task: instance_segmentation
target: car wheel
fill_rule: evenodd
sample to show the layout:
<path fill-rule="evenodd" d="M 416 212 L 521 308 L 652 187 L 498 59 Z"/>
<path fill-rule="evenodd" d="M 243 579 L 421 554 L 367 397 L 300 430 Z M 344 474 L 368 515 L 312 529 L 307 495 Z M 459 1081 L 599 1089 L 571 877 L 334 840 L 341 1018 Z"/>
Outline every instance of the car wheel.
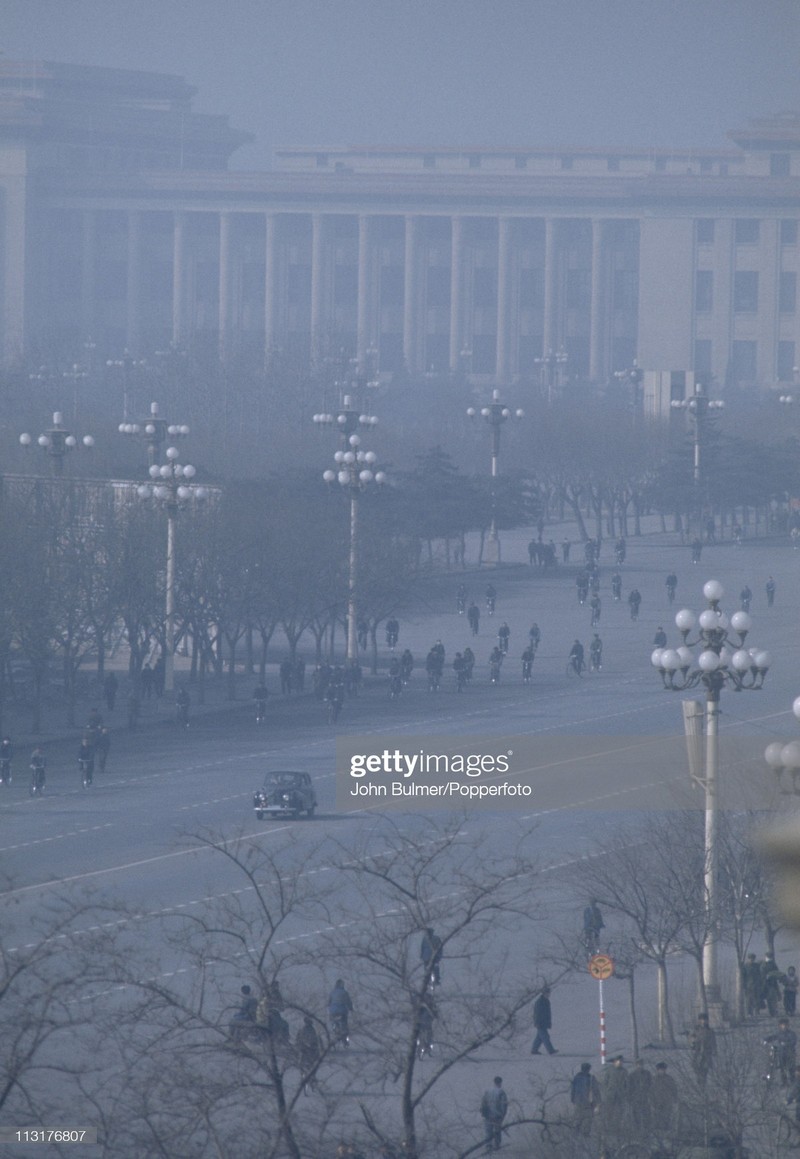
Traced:
<path fill-rule="evenodd" d="M 255 813 L 256 817 L 258 820 L 262 820 L 264 815 L 263 811 L 259 810 L 256 810 Z"/>

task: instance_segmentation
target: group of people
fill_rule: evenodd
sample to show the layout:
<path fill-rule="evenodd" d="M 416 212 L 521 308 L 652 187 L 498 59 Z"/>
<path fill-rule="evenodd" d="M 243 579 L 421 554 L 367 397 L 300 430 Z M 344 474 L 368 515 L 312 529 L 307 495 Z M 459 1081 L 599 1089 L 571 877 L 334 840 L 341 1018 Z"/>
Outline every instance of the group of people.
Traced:
<path fill-rule="evenodd" d="M 601 1134 L 612 1138 L 643 1137 L 652 1134 L 667 1136 L 674 1130 L 678 1104 L 678 1088 L 666 1061 L 659 1061 L 652 1072 L 639 1057 L 632 1068 L 625 1068 L 623 1055 L 619 1054 L 608 1060 L 599 1081 L 592 1073 L 592 1065 L 585 1061 L 572 1079 L 570 1093 L 575 1128 L 580 1135 L 588 1137 L 596 1123 Z"/>
<path fill-rule="evenodd" d="M 784 1014 L 790 1017 L 796 1013 L 797 994 L 800 987 L 800 979 L 794 966 L 789 966 L 785 973 L 780 970 L 775 960 L 773 953 L 768 951 L 760 963 L 754 953 L 749 952 L 741 968 L 746 1017 L 756 1017 L 765 1010 L 772 1018 L 777 1017 L 781 1002 Z"/>

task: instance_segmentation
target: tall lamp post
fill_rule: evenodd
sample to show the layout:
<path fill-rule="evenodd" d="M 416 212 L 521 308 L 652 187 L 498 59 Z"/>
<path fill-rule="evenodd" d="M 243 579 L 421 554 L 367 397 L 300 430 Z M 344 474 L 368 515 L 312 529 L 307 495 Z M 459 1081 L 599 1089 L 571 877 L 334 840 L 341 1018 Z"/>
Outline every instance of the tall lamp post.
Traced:
<path fill-rule="evenodd" d="M 550 349 L 542 356 L 534 359 L 535 364 L 539 366 L 541 371 L 543 392 L 545 393 L 548 404 L 552 403 L 556 391 L 561 385 L 562 370 L 570 360 L 566 351 L 561 347 L 556 351 Z"/>
<path fill-rule="evenodd" d="M 639 367 L 638 362 L 634 359 L 631 366 L 627 369 L 614 372 L 614 377 L 623 384 L 628 386 L 631 394 L 630 403 L 635 418 L 639 418 L 643 411 L 642 384 L 644 376 L 643 370 Z"/>
<path fill-rule="evenodd" d="M 752 624 L 750 616 L 739 610 L 728 619 L 719 606 L 724 594 L 722 586 L 717 580 L 709 580 L 702 589 L 709 606 L 697 616 L 687 607 L 676 613 L 675 622 L 682 636 L 682 644 L 677 648 L 657 648 L 652 652 L 651 663 L 659 672 L 665 689 L 679 692 L 701 685 L 705 688 L 705 751 L 702 777 L 696 777 L 705 792 L 704 883 L 706 930 L 703 951 L 703 980 L 707 1005 L 717 1009 L 721 1020 L 721 999 L 718 975 L 718 843 L 717 839 L 719 750 L 718 725 L 721 691 L 726 686 L 738 691 L 761 689 L 771 662 L 768 652 L 754 648 L 746 649 L 744 645 Z M 689 640 L 696 628 L 697 639 Z M 685 707 L 694 706 L 695 702 L 685 702 Z M 696 656 L 692 648 L 700 650 Z"/>
<path fill-rule="evenodd" d="M 51 427 L 37 437 L 36 441 L 39 447 L 47 453 L 50 459 L 52 473 L 56 476 L 63 476 L 65 456 L 79 445 L 89 450 L 94 447 L 95 441 L 92 435 L 84 435 L 80 440 L 64 426 L 62 412 L 54 412 L 53 417 L 53 422 Z M 20 444 L 27 449 L 33 442 L 33 437 L 28 433 L 22 433 L 19 437 Z"/>
<path fill-rule="evenodd" d="M 350 510 L 346 659 L 348 663 L 357 661 L 358 651 L 357 622 L 358 587 L 358 560 L 359 532 L 358 505 L 361 492 L 372 483 L 384 484 L 387 476 L 381 471 L 373 471 L 377 457 L 374 452 L 360 450 L 361 438 L 357 432 L 360 427 L 374 427 L 378 421 L 376 417 L 360 413 L 352 404 L 351 396 L 344 395 L 343 406 L 336 416 L 329 414 L 315 414 L 312 420 L 319 425 L 336 425 L 340 434 L 342 448 L 333 455 L 338 470 L 327 469 L 322 478 L 330 485 L 337 481 L 349 496 Z"/>
<path fill-rule="evenodd" d="M 190 484 L 197 471 L 192 464 L 178 464 L 179 450 L 173 445 L 167 446 L 164 455 L 166 463 L 160 464 L 161 450 L 166 439 L 184 437 L 189 433 L 189 426 L 170 424 L 159 414 L 158 404 L 153 402 L 149 419 L 142 423 L 123 423 L 118 427 L 121 434 L 143 438 L 147 446 L 150 465 L 148 472 L 152 482 L 138 486 L 137 494 L 141 500 L 156 500 L 163 508 L 167 517 L 166 571 L 165 580 L 165 625 L 164 692 L 171 696 L 174 691 L 175 562 L 175 542 L 176 520 L 181 509 L 192 499 L 202 502 L 208 494 L 204 487 Z"/>
<path fill-rule="evenodd" d="M 709 399 L 704 386 L 696 382 L 693 396 L 687 399 L 673 400 L 670 405 L 674 409 L 687 409 L 693 419 L 693 471 L 694 501 L 698 528 L 702 528 L 703 495 L 702 491 L 703 475 L 703 454 L 705 447 L 708 421 L 711 412 L 722 409 L 724 405 L 724 401 Z"/>
<path fill-rule="evenodd" d="M 500 563 L 500 545 L 497 526 L 497 503 L 496 482 L 499 472 L 500 432 L 506 421 L 513 416 L 516 420 L 524 417 L 524 411 L 519 408 L 513 411 L 500 401 L 499 390 L 493 389 L 492 402 L 487 406 L 482 407 L 479 412 L 473 407 L 469 407 L 466 412 L 468 417 L 475 418 L 478 413 L 490 425 L 491 432 L 491 520 L 487 556 L 487 562 L 496 565 Z"/>

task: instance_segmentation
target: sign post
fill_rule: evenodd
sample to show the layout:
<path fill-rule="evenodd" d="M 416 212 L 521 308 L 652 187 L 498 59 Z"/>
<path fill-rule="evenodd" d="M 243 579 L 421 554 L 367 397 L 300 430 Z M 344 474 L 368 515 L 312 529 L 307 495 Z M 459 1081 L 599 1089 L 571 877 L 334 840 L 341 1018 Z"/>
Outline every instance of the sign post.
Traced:
<path fill-rule="evenodd" d="M 598 980 L 599 986 L 600 1049 L 601 1066 L 606 1064 L 606 1032 L 603 987 L 603 981 L 613 976 L 614 970 L 614 961 L 608 954 L 594 954 L 589 960 L 588 967 L 590 974 Z"/>

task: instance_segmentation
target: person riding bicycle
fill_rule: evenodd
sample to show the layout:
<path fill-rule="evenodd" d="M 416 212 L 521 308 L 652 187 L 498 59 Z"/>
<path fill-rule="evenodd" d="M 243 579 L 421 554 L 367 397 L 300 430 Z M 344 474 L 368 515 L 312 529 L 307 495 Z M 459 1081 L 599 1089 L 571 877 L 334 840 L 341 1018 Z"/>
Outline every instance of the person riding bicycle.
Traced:
<path fill-rule="evenodd" d="M 462 583 L 458 585 L 456 596 L 458 614 L 464 614 L 466 606 L 466 598 L 467 594 L 465 585 Z"/>
<path fill-rule="evenodd" d="M 468 621 L 473 635 L 478 635 L 480 617 L 480 609 L 473 601 L 469 607 L 467 614 Z"/>
<path fill-rule="evenodd" d="M 326 690 L 324 699 L 327 705 L 329 714 L 332 716 L 333 720 L 337 719 L 344 702 L 344 685 L 343 672 L 341 668 L 337 667 L 332 675 Z"/>
<path fill-rule="evenodd" d="M 268 691 L 263 681 L 257 685 L 254 691 L 253 696 L 256 706 L 256 717 L 257 721 L 262 721 L 265 715 L 267 698 L 268 698 Z"/>
<path fill-rule="evenodd" d="M 534 622 L 531 627 L 528 634 L 531 645 L 535 653 L 541 641 L 541 634 L 538 623 Z"/>
<path fill-rule="evenodd" d="M 615 554 L 617 563 L 620 564 L 624 563 L 626 556 L 626 541 L 624 537 L 619 537 L 615 545 Z"/>
<path fill-rule="evenodd" d="M 674 600 L 678 581 L 675 573 L 672 572 L 667 575 L 665 582 L 669 602 L 672 603 Z"/>
<path fill-rule="evenodd" d="M 386 642 L 388 647 L 392 650 L 396 647 L 399 636 L 399 622 L 395 617 L 387 621 L 386 628 Z"/>
<path fill-rule="evenodd" d="M 591 617 L 591 626 L 595 626 L 599 623 L 601 611 L 601 600 L 598 594 L 592 596 L 590 603 Z"/>
<path fill-rule="evenodd" d="M 12 779 L 11 764 L 13 756 L 13 746 L 10 738 L 5 736 L 0 744 L 0 783 L 10 784 Z"/>
<path fill-rule="evenodd" d="M 598 633 L 595 634 L 590 644 L 590 656 L 591 668 L 596 671 L 600 671 L 602 666 L 602 657 L 603 645 Z"/>
<path fill-rule="evenodd" d="M 495 587 L 490 583 L 486 588 L 486 604 L 488 612 L 491 616 L 494 613 L 496 604 L 496 595 L 497 595 Z"/>
<path fill-rule="evenodd" d="M 403 684 L 407 685 L 409 681 L 414 665 L 414 661 L 413 656 L 410 650 L 406 647 L 400 658 L 400 663 L 401 677 Z"/>
<path fill-rule="evenodd" d="M 653 640 L 654 647 L 659 648 L 664 648 L 667 644 L 667 635 L 662 626 L 659 626 Z"/>
<path fill-rule="evenodd" d="M 745 585 L 741 591 L 740 594 L 741 607 L 744 612 L 749 612 L 752 599 L 752 592 L 748 585 Z"/>
<path fill-rule="evenodd" d="M 176 707 L 178 722 L 188 728 L 190 701 L 189 694 L 185 688 L 180 688 L 176 696 Z"/>
<path fill-rule="evenodd" d="M 353 1009 L 353 1003 L 342 979 L 337 979 L 328 1001 L 328 1012 L 337 1040 L 349 1042 L 349 1016 Z"/>
<path fill-rule="evenodd" d="M 579 602 L 582 606 L 586 601 L 588 595 L 589 583 L 588 572 L 582 571 L 578 573 L 575 580 Z"/>
<path fill-rule="evenodd" d="M 506 621 L 503 623 L 498 630 L 498 645 L 501 652 L 505 655 L 508 651 L 508 646 L 510 634 L 510 629 Z"/>
<path fill-rule="evenodd" d="M 438 688 L 442 673 L 443 667 L 443 663 L 440 654 L 435 648 L 431 648 L 426 657 L 425 666 L 428 679 L 429 689 L 434 690 Z"/>
<path fill-rule="evenodd" d="M 535 654 L 532 644 L 529 644 L 522 653 L 522 678 L 524 683 L 529 683 L 531 678 Z"/>
<path fill-rule="evenodd" d="M 782 1085 L 787 1086 L 791 1082 L 796 1065 L 797 1035 L 790 1029 L 788 1017 L 780 1017 L 778 1025 L 778 1031 L 766 1037 L 764 1042 L 775 1046 L 776 1061 L 780 1071 Z"/>
<path fill-rule="evenodd" d="M 574 670 L 580 675 L 584 666 L 584 647 L 580 641 L 576 639 L 571 648 L 568 659 Z"/>
<path fill-rule="evenodd" d="M 642 597 L 638 589 L 635 588 L 631 590 L 628 600 L 630 611 L 631 619 L 635 621 L 637 620 Z"/>
<path fill-rule="evenodd" d="M 618 602 L 621 598 L 622 590 L 622 578 L 618 571 L 612 576 L 611 583 L 612 595 L 614 600 Z"/>
<path fill-rule="evenodd" d="M 388 673 L 389 674 L 390 694 L 393 698 L 397 696 L 402 692 L 402 671 L 400 659 L 395 656 L 390 661 Z"/>
<path fill-rule="evenodd" d="M 91 784 L 93 779 L 95 747 L 88 736 L 84 736 L 79 747 L 78 754 L 78 762 L 84 783 Z"/>
<path fill-rule="evenodd" d="M 471 647 L 466 647 L 462 653 L 464 664 L 465 677 L 467 682 L 471 681 L 475 662 L 475 657 Z"/>
<path fill-rule="evenodd" d="M 40 792 L 44 789 L 46 780 L 46 759 L 43 750 L 37 746 L 32 752 L 30 760 L 30 766 L 32 773 L 32 788 L 36 791 Z"/>
<path fill-rule="evenodd" d="M 457 691 L 462 692 L 466 685 L 466 668 L 462 653 L 457 652 L 452 663 L 452 667 L 455 674 L 456 680 Z"/>

